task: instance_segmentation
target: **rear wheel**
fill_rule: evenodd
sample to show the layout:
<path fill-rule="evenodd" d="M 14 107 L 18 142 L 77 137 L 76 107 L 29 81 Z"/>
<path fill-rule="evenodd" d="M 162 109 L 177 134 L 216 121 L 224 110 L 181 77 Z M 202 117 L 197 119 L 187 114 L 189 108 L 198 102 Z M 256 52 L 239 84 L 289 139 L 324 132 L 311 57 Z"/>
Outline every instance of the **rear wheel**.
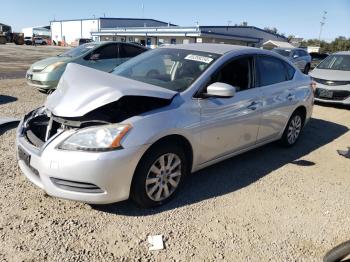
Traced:
<path fill-rule="evenodd" d="M 141 159 L 134 175 L 131 191 L 131 198 L 139 205 L 143 207 L 153 207 L 161 205 L 167 202 L 174 197 L 188 172 L 188 161 L 183 149 L 179 146 L 173 143 L 167 144 L 168 143 L 163 143 L 156 146 L 146 153 L 142 159 Z"/>
<path fill-rule="evenodd" d="M 303 126 L 304 121 L 304 117 L 302 113 L 299 111 L 295 111 L 289 120 L 284 132 L 280 141 L 284 146 L 293 146 L 298 140 L 300 136 Z"/>

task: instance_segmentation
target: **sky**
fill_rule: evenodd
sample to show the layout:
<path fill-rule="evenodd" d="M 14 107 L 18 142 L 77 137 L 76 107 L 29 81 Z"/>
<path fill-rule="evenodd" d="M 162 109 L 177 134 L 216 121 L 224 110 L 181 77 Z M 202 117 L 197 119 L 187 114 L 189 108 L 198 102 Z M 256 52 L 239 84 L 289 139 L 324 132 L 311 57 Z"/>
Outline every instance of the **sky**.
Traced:
<path fill-rule="evenodd" d="M 337 36 L 344 36 L 350 38 L 350 0 L 221 0 L 175 0 L 171 1 L 163 0 L 63 0 L 56 1 L 44 0 L 29 1 L 25 0 L 2 0 L 1 7 L 0 23 L 10 24 L 17 33 L 21 28 L 42 25 L 48 25 L 51 20 L 90 18 L 94 17 L 108 17 L 151 18 L 184 26 L 193 26 L 197 22 L 201 25 L 216 25 L 239 24 L 245 20 L 250 25 L 262 28 L 267 27 L 276 27 L 279 32 L 308 39 L 313 38 L 318 38 L 323 11 L 327 11 L 326 19 L 321 38 L 329 42 Z"/>

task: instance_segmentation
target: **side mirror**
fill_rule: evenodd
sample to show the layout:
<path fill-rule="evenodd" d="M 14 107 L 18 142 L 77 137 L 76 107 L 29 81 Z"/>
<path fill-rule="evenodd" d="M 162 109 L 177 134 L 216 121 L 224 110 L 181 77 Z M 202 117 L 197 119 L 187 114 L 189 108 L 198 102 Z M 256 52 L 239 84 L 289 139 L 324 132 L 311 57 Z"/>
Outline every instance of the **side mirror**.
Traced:
<path fill-rule="evenodd" d="M 205 96 L 210 97 L 214 97 L 229 98 L 235 96 L 236 90 L 236 88 L 235 87 L 225 83 L 219 82 L 215 82 L 207 87 L 207 92 L 205 95 Z"/>
<path fill-rule="evenodd" d="M 100 54 L 97 53 L 91 54 L 90 58 L 89 59 L 89 60 L 94 61 L 95 61 L 99 60 Z"/>

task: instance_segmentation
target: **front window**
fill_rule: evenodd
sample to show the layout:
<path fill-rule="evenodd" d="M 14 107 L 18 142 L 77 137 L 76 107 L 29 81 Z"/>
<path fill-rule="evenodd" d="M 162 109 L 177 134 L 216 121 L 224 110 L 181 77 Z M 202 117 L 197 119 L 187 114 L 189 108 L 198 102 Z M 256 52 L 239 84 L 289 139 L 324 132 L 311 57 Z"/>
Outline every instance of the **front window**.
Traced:
<path fill-rule="evenodd" d="M 291 52 L 290 50 L 276 49 L 271 50 L 274 51 L 274 52 L 279 54 L 285 57 L 289 57 Z"/>
<path fill-rule="evenodd" d="M 335 70 L 350 71 L 350 55 L 330 55 L 317 66 L 318 69 L 326 69 Z"/>
<path fill-rule="evenodd" d="M 97 44 L 95 43 L 88 43 L 79 46 L 59 55 L 59 56 L 64 57 L 77 57 L 82 55 L 88 52 L 97 46 Z"/>
<path fill-rule="evenodd" d="M 187 50 L 164 48 L 161 48 L 146 52 L 140 55 L 117 67 L 112 73 L 123 77 L 158 86 L 175 91 L 181 92 L 185 90 L 211 65 L 220 55 L 211 53 Z"/>

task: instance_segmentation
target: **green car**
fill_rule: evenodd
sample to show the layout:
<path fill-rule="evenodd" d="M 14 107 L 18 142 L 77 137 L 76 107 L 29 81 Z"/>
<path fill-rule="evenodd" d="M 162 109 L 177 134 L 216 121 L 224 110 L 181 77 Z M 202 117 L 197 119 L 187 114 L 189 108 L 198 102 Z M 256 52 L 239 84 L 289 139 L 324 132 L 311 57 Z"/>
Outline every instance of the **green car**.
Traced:
<path fill-rule="evenodd" d="M 117 42 L 92 42 L 81 45 L 55 57 L 46 58 L 35 63 L 30 67 L 26 74 L 27 83 L 31 86 L 43 91 L 50 91 L 51 89 L 55 89 L 68 63 L 75 63 L 107 72 L 111 72 L 116 67 L 129 59 L 142 53 L 148 50 L 146 47 L 136 44 Z"/>

